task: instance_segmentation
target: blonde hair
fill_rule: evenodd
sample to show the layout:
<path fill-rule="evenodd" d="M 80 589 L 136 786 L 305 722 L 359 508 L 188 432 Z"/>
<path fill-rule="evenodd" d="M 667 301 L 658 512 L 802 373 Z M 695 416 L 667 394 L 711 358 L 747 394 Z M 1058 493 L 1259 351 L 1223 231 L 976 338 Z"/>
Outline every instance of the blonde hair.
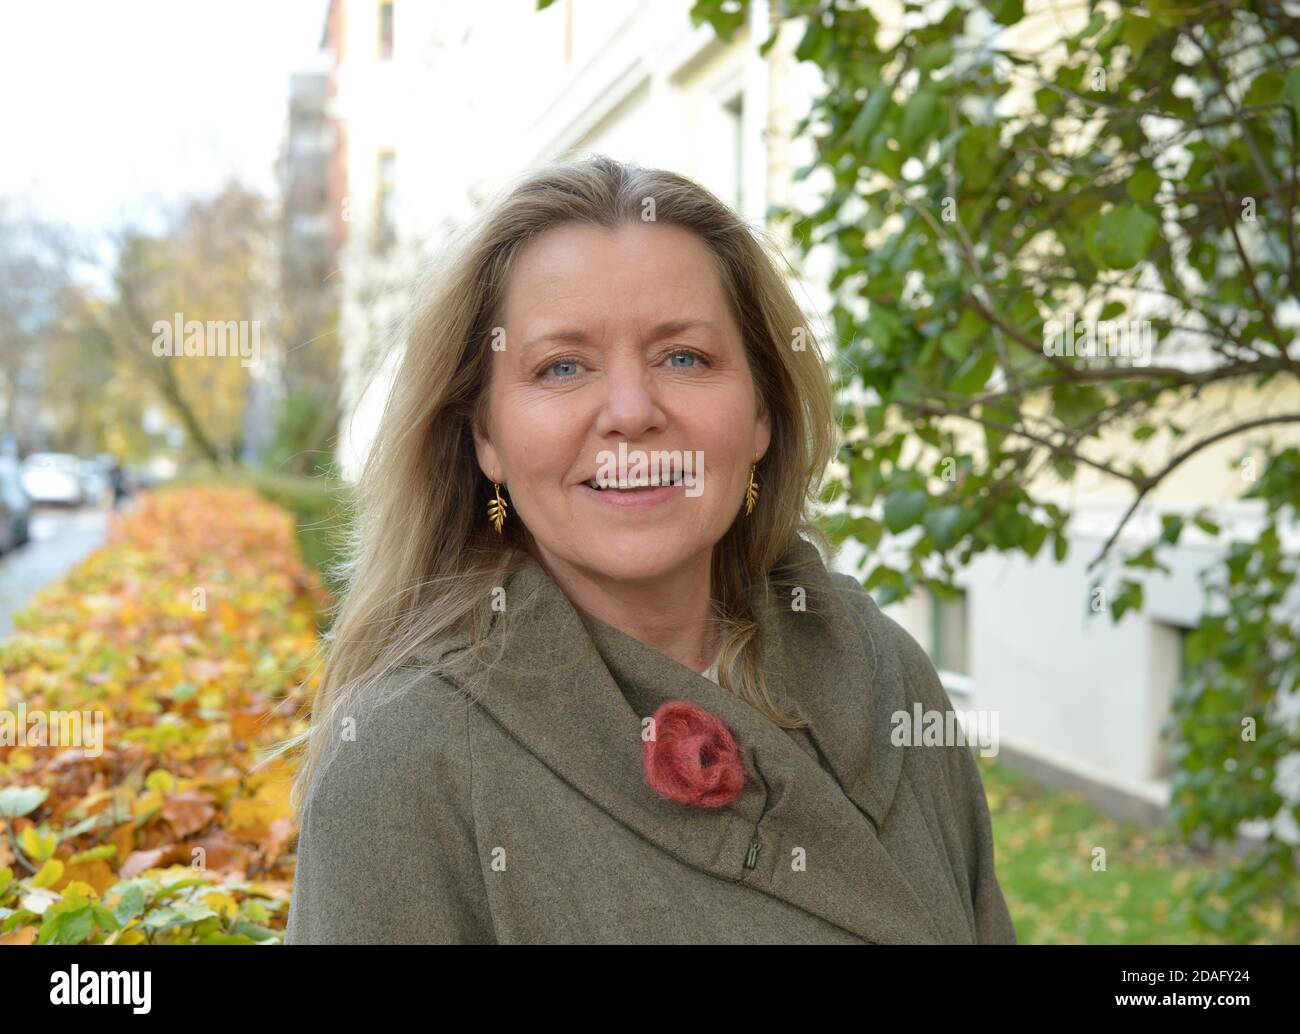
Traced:
<path fill-rule="evenodd" d="M 308 741 L 292 794 L 300 808 L 331 731 L 337 729 L 362 686 L 391 670 L 414 650 L 466 631 L 481 646 L 483 602 L 524 560 L 532 539 L 515 513 L 498 536 L 485 518 L 494 487 L 478 466 L 470 422 L 485 420 L 493 328 L 499 325 L 505 285 L 520 246 L 548 229 L 573 222 L 615 228 L 642 220 L 646 199 L 653 199 L 654 220 L 692 230 L 709 247 L 740 330 L 757 392 L 771 416 L 771 441 L 756 474 L 762 494 L 751 516 L 739 516 L 712 552 L 712 596 L 722 649 L 719 682 L 783 727 L 807 724 L 780 712 L 763 680 L 763 630 L 748 595 L 800 533 L 829 553 L 828 541 L 808 517 L 837 440 L 830 381 L 815 340 L 781 272 L 780 250 L 756 235 L 735 212 L 696 182 L 672 172 L 643 168 L 600 156 L 555 164 L 526 173 L 479 214 L 423 279 L 401 335 L 406 346 L 356 490 L 355 516 L 342 569 L 348 584 L 325 642 L 325 667 L 312 703 L 312 727 L 288 745 Z M 448 672 L 467 670 L 476 651 L 464 649 L 446 662 Z"/>

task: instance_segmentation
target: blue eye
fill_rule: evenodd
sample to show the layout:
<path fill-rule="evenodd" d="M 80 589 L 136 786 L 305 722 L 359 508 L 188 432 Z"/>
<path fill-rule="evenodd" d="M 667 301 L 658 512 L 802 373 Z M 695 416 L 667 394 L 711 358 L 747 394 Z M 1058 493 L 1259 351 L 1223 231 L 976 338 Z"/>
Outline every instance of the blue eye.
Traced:
<path fill-rule="evenodd" d="M 547 368 L 546 373 L 551 374 L 559 367 L 576 367 L 578 363 L 574 360 L 559 360 L 552 364 Z M 558 379 L 567 379 L 565 375 L 560 375 Z"/>
<path fill-rule="evenodd" d="M 671 364 L 680 369 L 691 369 L 698 365 L 700 361 L 707 362 L 702 355 L 691 350 L 680 350 L 673 353 L 669 359 L 675 359 L 678 357 L 685 357 L 692 361 L 687 364 Z"/>
<path fill-rule="evenodd" d="M 552 362 L 538 371 L 537 378 L 544 380 L 549 379 L 553 380 L 574 379 L 582 366 L 581 360 L 564 358 Z M 668 355 L 670 360 L 684 358 L 689 361 L 680 363 L 674 362 L 669 363 L 676 369 L 687 370 L 711 365 L 706 357 L 690 349 L 680 349 Z M 572 367 L 572 371 L 561 371 L 565 367 Z"/>

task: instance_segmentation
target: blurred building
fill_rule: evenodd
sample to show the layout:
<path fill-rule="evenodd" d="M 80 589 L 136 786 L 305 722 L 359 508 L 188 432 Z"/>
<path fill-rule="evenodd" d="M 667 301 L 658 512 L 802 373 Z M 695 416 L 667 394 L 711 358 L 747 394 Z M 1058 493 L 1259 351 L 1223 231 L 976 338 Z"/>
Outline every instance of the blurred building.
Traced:
<path fill-rule="evenodd" d="M 330 191 L 330 176 L 336 164 L 336 139 L 327 112 L 330 77 L 328 71 L 303 71 L 291 76 L 288 114 L 285 134 L 277 169 L 283 207 L 282 262 L 286 275 L 296 282 L 323 283 L 332 271 L 336 244 L 335 207 Z"/>
<path fill-rule="evenodd" d="M 270 351 L 266 362 L 250 370 L 244 439 L 244 462 L 256 463 L 276 438 L 275 418 L 290 423 L 290 429 L 280 427 L 281 446 L 292 454 L 276 460 L 287 469 L 309 471 L 321 435 L 311 433 L 315 420 L 325 421 L 332 436 L 337 413 L 337 318 L 339 291 L 336 263 L 342 236 L 339 209 L 341 157 L 339 127 L 329 112 L 334 80 L 330 64 L 322 55 L 321 68 L 301 70 L 290 77 L 288 111 L 276 170 L 280 198 L 276 261 L 281 311 L 277 314 L 276 331 L 283 348 Z"/>

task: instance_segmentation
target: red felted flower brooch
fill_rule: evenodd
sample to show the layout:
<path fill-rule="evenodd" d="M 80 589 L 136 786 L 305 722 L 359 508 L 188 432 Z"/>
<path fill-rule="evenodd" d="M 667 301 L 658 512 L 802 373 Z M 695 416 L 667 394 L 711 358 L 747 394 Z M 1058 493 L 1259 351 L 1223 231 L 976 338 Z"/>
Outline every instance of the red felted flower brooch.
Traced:
<path fill-rule="evenodd" d="M 643 743 L 643 760 L 646 780 L 654 790 L 667 799 L 685 804 L 709 808 L 725 807 L 739 798 L 748 778 L 737 742 L 726 725 L 717 715 L 686 701 L 677 700 L 664 703 L 653 717 L 653 737 Z"/>

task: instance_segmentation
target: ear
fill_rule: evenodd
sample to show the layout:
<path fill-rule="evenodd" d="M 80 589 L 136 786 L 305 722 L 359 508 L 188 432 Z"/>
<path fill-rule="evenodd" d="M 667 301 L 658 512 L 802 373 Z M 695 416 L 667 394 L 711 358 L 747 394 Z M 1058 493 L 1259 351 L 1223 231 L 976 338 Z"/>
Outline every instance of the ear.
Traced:
<path fill-rule="evenodd" d="M 504 476 L 498 453 L 477 421 L 471 420 L 471 429 L 475 445 L 476 456 L 481 470 L 491 480 L 499 483 L 504 480 Z"/>
<path fill-rule="evenodd" d="M 771 439 L 771 421 L 769 409 L 760 396 L 759 401 L 759 415 L 755 427 L 754 446 L 753 453 L 761 461 L 769 447 Z"/>

